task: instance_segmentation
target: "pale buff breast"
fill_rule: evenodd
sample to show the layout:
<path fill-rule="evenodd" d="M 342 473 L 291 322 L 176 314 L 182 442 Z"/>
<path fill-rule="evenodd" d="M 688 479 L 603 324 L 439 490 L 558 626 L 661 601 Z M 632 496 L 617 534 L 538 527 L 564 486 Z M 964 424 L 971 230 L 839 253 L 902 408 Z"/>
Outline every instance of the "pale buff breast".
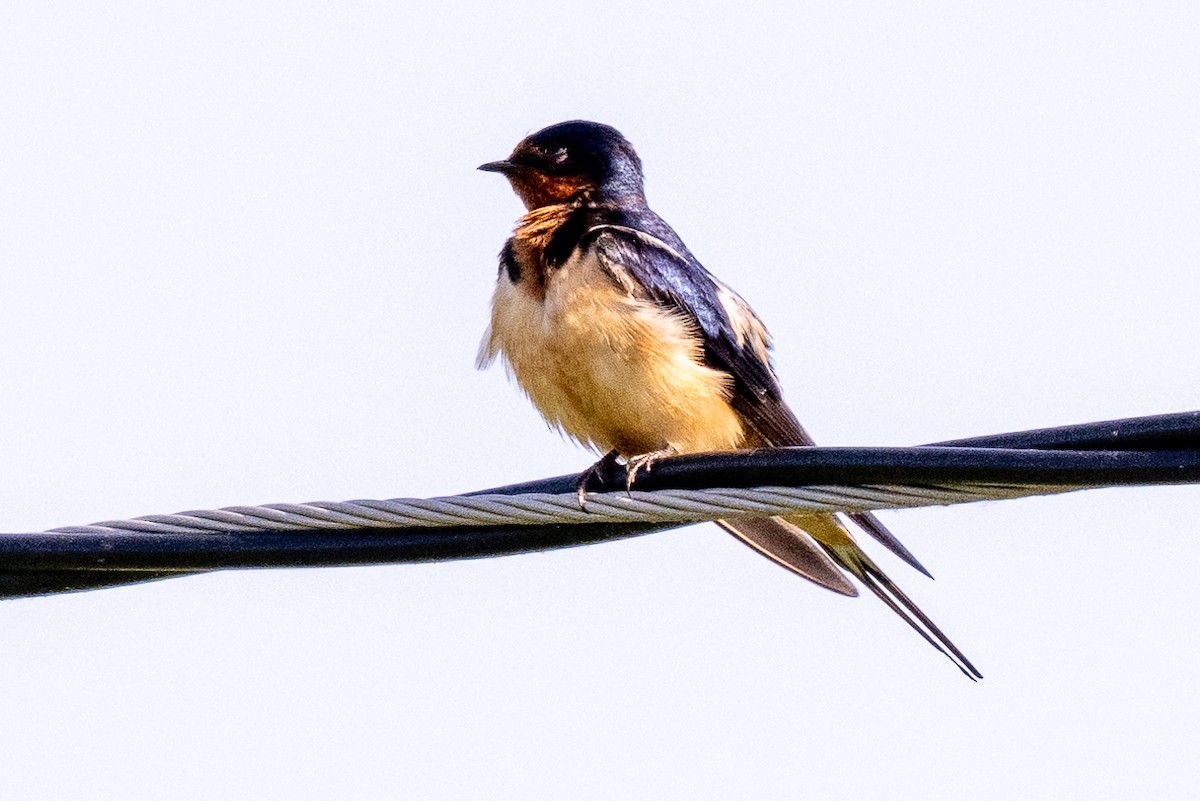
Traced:
<path fill-rule="evenodd" d="M 683 453 L 737 448 L 743 439 L 742 423 L 729 405 L 728 376 L 701 364 L 699 339 L 681 318 L 644 300 L 633 299 L 602 271 L 594 256 L 578 253 L 550 275 L 544 299 L 528 288 L 529 282 L 513 283 L 502 270 L 493 299 L 491 324 L 480 349 L 479 366 L 485 366 L 499 356 L 547 421 L 574 438 L 603 452 L 615 448 L 625 455 L 636 455 L 669 447 Z"/>

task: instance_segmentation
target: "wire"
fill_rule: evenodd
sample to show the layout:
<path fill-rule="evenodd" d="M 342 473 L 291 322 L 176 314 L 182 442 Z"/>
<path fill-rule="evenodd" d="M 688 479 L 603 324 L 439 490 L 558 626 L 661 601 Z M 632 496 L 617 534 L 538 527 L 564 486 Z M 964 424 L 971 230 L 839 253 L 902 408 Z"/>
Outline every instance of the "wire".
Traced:
<path fill-rule="evenodd" d="M 1200 411 L 959 440 L 915 448 L 789 448 L 687 456 L 661 460 L 639 475 L 631 492 L 626 492 L 623 468 L 600 478 L 584 512 L 577 505 L 574 474 L 445 498 L 235 507 L 57 529 L 48 532 L 0 535 L 0 598 L 119 585 L 215 569 L 352 565 L 484 557 L 586 544 L 652 532 L 699 520 L 810 509 L 851 512 L 1018 497 L 1096 487 L 1200 482 Z"/>

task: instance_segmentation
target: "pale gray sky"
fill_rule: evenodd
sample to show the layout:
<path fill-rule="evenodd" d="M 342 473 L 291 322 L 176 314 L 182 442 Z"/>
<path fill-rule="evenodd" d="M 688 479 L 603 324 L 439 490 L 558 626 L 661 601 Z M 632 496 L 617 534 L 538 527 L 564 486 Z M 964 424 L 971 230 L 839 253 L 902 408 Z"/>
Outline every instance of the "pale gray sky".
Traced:
<path fill-rule="evenodd" d="M 1200 13 L 1193 4 L 1004 3 L 991 10 L 936 4 L 590 4 L 166 4 L 13 3 L 0 8 L 0 501 L 0 531 L 25 531 L 119 517 L 246 503 L 445 494 L 582 469 L 594 458 L 551 433 L 500 372 L 472 369 L 501 245 L 521 207 L 499 177 L 474 171 L 536 128 L 571 117 L 604 121 L 626 132 L 645 160 L 650 201 L 705 263 L 749 300 L 776 334 L 778 370 L 793 408 L 822 443 L 895 445 L 1200 407 L 1200 278 Z M 872 598 L 843 599 L 787 574 L 709 525 L 558 553 L 439 565 L 231 573 L 0 606 L 0 797 L 17 799 L 406 798 L 1165 798 L 1195 793 L 1200 651 L 1196 487 L 1118 490 L 886 515 L 889 524 L 939 578 L 932 583 L 888 557 L 885 566 L 987 675 L 974 686 Z"/>

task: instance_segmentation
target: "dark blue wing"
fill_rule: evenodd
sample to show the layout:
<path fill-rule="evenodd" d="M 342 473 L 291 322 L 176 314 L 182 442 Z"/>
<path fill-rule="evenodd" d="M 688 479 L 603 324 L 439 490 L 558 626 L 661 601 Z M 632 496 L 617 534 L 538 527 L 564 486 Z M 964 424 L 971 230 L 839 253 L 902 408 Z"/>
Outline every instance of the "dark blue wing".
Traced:
<path fill-rule="evenodd" d="M 636 211 L 614 210 L 604 213 L 592 211 L 585 225 L 576 223 L 583 234 L 578 246 L 595 248 L 602 264 L 615 273 L 614 279 L 693 323 L 703 338 L 703 357 L 707 365 L 730 375 L 734 384 L 730 402 L 752 434 L 746 446 L 812 446 L 814 442 L 782 399 L 782 393 L 768 356 L 769 338 L 765 328 L 745 301 L 708 272 L 690 252 L 670 226 L 648 209 Z M 870 512 L 849 515 L 860 527 L 917 570 L 930 575 L 900 541 Z"/>
<path fill-rule="evenodd" d="M 756 436 L 750 444 L 778 446 L 814 444 L 784 402 L 768 356 L 769 339 L 765 328 L 744 300 L 709 273 L 694 257 L 671 227 L 647 208 L 639 211 L 617 210 L 591 213 L 579 246 L 593 248 L 608 269 L 624 274 L 616 279 L 693 323 L 703 339 L 703 356 L 707 365 L 730 375 L 733 381 L 732 405 Z"/>
<path fill-rule="evenodd" d="M 730 375 L 734 384 L 730 402 L 752 434 L 746 446 L 810 446 L 815 444 L 784 401 L 768 355 L 769 339 L 765 328 L 746 302 L 712 275 L 697 261 L 671 227 L 647 209 L 637 212 L 617 211 L 604 215 L 591 213 L 579 246 L 595 248 L 602 264 L 615 273 L 614 279 L 691 321 L 702 336 L 704 359 L 707 365 Z M 864 530 L 920 572 L 931 575 L 871 512 L 848 515 Z"/>

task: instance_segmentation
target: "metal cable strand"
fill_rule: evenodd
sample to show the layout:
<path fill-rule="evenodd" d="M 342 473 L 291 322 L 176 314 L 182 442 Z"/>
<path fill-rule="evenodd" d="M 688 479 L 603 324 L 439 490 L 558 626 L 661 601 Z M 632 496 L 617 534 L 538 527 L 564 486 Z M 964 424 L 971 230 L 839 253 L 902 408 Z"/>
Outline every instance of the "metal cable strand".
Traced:
<path fill-rule="evenodd" d="M 963 439 L 918 447 L 784 448 L 672 457 L 639 474 L 632 494 L 626 494 L 627 474 L 620 466 L 597 478 L 584 512 L 577 505 L 578 473 L 522 482 L 447 498 L 378 500 L 236 507 L 56 529 L 49 532 L 0 534 L 0 600 L 109 587 L 225 569 L 317 567 L 410 563 L 500 556 L 611 541 L 704 520 L 805 511 L 848 512 L 1005 499 L 1100 487 L 1200 484 L 1200 411 L 1179 413 Z"/>
<path fill-rule="evenodd" d="M 232 507 L 52 529 L 46 533 L 99 534 L 110 532 L 133 532 L 142 534 L 243 533 L 262 531 L 402 527 L 427 528 L 492 525 L 540 525 L 566 523 L 693 522 L 748 515 L 770 515 L 809 511 L 855 512 L 882 509 L 956 504 L 984 500 L 997 500 L 1069 491 L 1077 487 L 987 484 L 931 487 L 857 486 L 767 487 L 743 489 L 672 490 L 595 493 L 588 496 L 586 509 L 580 509 L 576 493 L 455 496 L 426 499 L 396 499 Z"/>

